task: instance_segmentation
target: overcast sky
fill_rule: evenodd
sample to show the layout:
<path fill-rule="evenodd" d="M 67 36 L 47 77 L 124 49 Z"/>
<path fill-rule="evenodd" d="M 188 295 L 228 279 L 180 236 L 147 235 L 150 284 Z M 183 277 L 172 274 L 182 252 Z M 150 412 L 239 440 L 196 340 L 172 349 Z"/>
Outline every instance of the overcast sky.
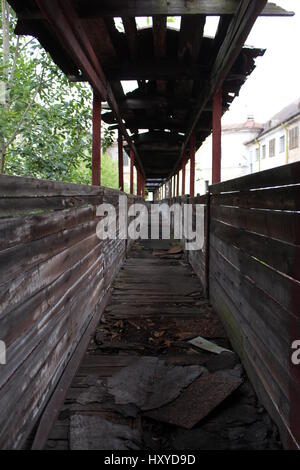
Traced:
<path fill-rule="evenodd" d="M 294 17 L 268 18 L 258 18 L 246 42 L 247 45 L 266 48 L 266 52 L 264 56 L 256 60 L 256 68 L 243 86 L 239 96 L 234 101 L 230 109 L 223 117 L 223 123 L 243 122 L 249 114 L 253 114 L 256 121 L 265 122 L 286 105 L 300 97 L 300 62 L 299 58 L 300 36 L 300 0 L 273 0 L 276 4 L 281 6 L 287 10 L 296 12 Z"/>

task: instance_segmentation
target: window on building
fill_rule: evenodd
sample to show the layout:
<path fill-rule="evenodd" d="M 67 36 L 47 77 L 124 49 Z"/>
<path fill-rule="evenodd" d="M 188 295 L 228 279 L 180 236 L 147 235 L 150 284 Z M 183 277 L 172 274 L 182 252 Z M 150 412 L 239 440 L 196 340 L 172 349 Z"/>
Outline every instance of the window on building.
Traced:
<path fill-rule="evenodd" d="M 263 145 L 262 148 L 262 159 L 266 158 L 266 145 Z"/>
<path fill-rule="evenodd" d="M 258 161 L 259 159 L 259 148 L 256 148 L 255 151 L 255 160 Z"/>
<path fill-rule="evenodd" d="M 293 149 L 298 147 L 299 145 L 299 128 L 297 127 L 295 127 L 289 130 L 289 149 Z"/>
<path fill-rule="evenodd" d="M 280 138 L 279 143 L 280 143 L 280 147 L 279 149 L 280 153 L 283 153 L 285 150 L 285 137 L 283 134 Z"/>
<path fill-rule="evenodd" d="M 275 138 L 269 141 L 269 157 L 274 157 L 275 155 Z"/>

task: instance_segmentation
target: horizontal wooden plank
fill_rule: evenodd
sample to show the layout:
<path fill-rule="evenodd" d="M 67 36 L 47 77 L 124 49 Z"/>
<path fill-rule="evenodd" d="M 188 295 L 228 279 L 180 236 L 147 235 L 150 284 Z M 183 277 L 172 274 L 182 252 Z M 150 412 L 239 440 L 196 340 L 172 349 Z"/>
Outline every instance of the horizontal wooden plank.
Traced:
<path fill-rule="evenodd" d="M 90 204 L 91 205 L 97 205 L 103 203 L 103 195 L 91 195 L 84 196 L 64 196 L 42 197 L 34 197 L 0 198 L 0 217 L 3 218 L 27 216 L 34 215 L 38 215 L 44 212 L 55 211 L 79 207 Z"/>
<path fill-rule="evenodd" d="M 261 210 L 251 209 L 229 206 L 223 206 L 213 205 L 211 211 L 211 216 L 212 218 L 245 230 L 253 232 L 272 238 L 277 239 L 296 245 L 300 245 L 300 213 L 283 211 Z"/>
<path fill-rule="evenodd" d="M 300 211 L 300 186 L 288 186 L 280 188 L 272 188 L 259 190 L 216 194 L 211 196 L 211 201 L 212 205 L 219 205 L 232 206 L 246 208 L 269 209 L 291 211 Z"/>
<path fill-rule="evenodd" d="M 19 274 L 24 273 L 43 263 L 60 253 L 67 250 L 81 241 L 92 237 L 96 237 L 96 229 L 98 221 L 94 219 L 84 224 L 79 224 L 71 228 L 44 238 L 16 246 L 0 252 L 0 286 L 10 280 L 17 278 Z"/>
<path fill-rule="evenodd" d="M 231 15 L 236 14 L 239 4 L 239 0 L 190 0 L 187 4 L 186 0 L 172 0 L 172 2 L 163 2 L 159 0 L 139 0 L 138 2 L 131 0 L 119 0 L 112 2 L 108 0 L 100 3 L 94 0 L 88 4 L 80 0 L 79 5 L 79 15 L 84 18 L 99 16 L 148 16 L 159 15 L 170 16 L 193 15 L 206 15 L 210 16 Z M 261 13 L 264 16 L 289 16 L 293 14 L 270 2 Z"/>
<path fill-rule="evenodd" d="M 266 237 L 244 230 L 239 229 L 215 220 L 211 220 L 211 232 L 217 237 L 229 245 L 234 245 L 262 262 L 295 279 L 300 281 L 300 247 Z"/>
<path fill-rule="evenodd" d="M 33 197 L 48 197 L 71 196 L 84 196 L 93 195 L 95 196 L 103 194 L 103 188 L 99 188 L 98 186 L 80 185 L 80 184 L 60 182 L 48 180 L 42 180 L 34 178 L 4 175 L 0 175 L 0 198 L 10 198 Z"/>
<path fill-rule="evenodd" d="M 275 395 L 277 401 L 280 397 L 281 402 L 286 404 L 285 407 L 286 413 L 288 410 L 289 388 L 289 379 L 288 368 L 286 368 L 279 362 L 281 358 L 278 358 L 274 352 L 267 347 L 263 339 L 256 334 L 251 327 L 251 320 L 246 320 L 245 314 L 227 293 L 226 287 L 220 284 L 216 278 L 212 276 L 210 281 L 214 293 L 211 299 L 216 299 L 223 300 L 224 304 L 222 311 L 227 311 L 224 318 L 224 313 L 222 318 L 225 328 L 227 321 L 232 321 L 234 318 L 235 328 L 241 329 L 242 340 L 241 359 L 249 359 L 248 352 L 251 348 L 250 358 L 254 359 L 253 353 L 255 350 L 255 356 L 262 358 L 264 376 L 268 378 L 272 395 Z M 212 305 L 215 306 L 214 300 Z M 229 315 L 232 318 L 229 320 Z M 220 308 L 220 304 L 217 306 Z"/>
<path fill-rule="evenodd" d="M 281 166 L 233 179 L 210 186 L 210 192 L 213 194 L 219 194 L 224 192 L 239 191 L 243 191 L 251 189 L 265 188 L 295 184 L 300 184 L 300 162 L 290 163 L 290 164 Z"/>
<path fill-rule="evenodd" d="M 254 282 L 272 299 L 279 303 L 286 312 L 285 317 L 290 317 L 291 324 L 295 321 L 300 321 L 298 300 L 300 296 L 300 283 L 284 275 L 278 271 L 259 261 L 247 253 L 241 250 L 237 246 L 227 244 L 213 234 L 211 234 L 211 247 L 217 250 L 230 261 L 230 263 L 237 267 L 243 275 Z"/>
<path fill-rule="evenodd" d="M 264 291 L 262 287 L 241 273 L 238 268 L 230 263 L 221 253 L 214 249 L 211 250 L 211 259 L 210 274 L 215 276 L 226 291 L 230 292 L 230 296 L 239 306 L 242 315 L 246 313 L 251 326 L 258 336 L 265 337 L 265 341 L 268 346 L 274 353 L 277 351 L 278 355 L 284 361 L 284 365 L 288 370 L 288 364 L 289 350 L 291 343 L 291 317 L 287 311 L 277 302 Z M 300 320 L 294 320 L 294 327 L 295 335 L 300 334 Z"/>
<path fill-rule="evenodd" d="M 5 219 L 0 219 L 0 251 L 22 243 L 34 241 L 83 223 L 93 219 L 96 214 L 95 206 L 87 206 L 79 208 L 70 209 L 29 217 Z"/>
<path fill-rule="evenodd" d="M 261 401 L 279 427 L 282 440 L 288 448 L 289 444 L 288 439 L 289 419 L 289 404 L 274 379 L 272 374 L 269 374 L 260 355 L 250 344 L 244 331 L 240 328 L 238 319 L 239 315 L 238 311 L 225 291 L 217 286 L 212 279 L 211 300 L 212 304 L 220 316 L 231 341 L 239 355 L 250 379 Z"/>

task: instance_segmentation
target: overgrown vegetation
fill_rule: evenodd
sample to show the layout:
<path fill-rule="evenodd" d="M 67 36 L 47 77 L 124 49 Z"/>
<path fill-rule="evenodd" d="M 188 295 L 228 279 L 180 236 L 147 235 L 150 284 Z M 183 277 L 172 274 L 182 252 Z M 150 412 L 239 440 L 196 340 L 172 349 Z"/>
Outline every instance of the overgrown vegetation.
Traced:
<path fill-rule="evenodd" d="M 91 182 L 91 165 L 92 93 L 89 84 L 70 83 L 35 39 L 28 37 L 15 35 L 16 16 L 5 0 L 1 0 L 0 23 L 1 27 L 0 44 L 0 78 L 2 93 L 0 105 L 0 173 L 29 176 L 88 184 Z M 102 144 L 104 154 L 102 160 L 102 185 L 118 188 L 118 176 L 117 163 L 104 153 L 112 141 L 112 133 L 103 127 Z"/>

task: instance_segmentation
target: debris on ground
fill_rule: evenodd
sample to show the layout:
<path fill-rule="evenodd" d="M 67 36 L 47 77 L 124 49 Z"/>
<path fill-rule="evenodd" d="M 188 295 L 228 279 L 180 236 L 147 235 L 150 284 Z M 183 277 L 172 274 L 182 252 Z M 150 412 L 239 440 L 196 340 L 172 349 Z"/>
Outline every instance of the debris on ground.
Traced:
<path fill-rule="evenodd" d="M 142 410 L 149 410 L 158 408 L 176 399 L 183 389 L 189 385 L 206 370 L 199 365 L 185 366 L 187 367 L 180 366 L 166 365 L 165 361 L 159 359 L 155 357 L 141 357 L 107 380 L 109 394 L 114 395 L 116 404 L 134 404 Z"/>
<path fill-rule="evenodd" d="M 129 426 L 116 424 L 109 421 L 99 416 L 93 416 L 76 414 L 71 416 L 70 421 L 70 450 L 139 450 L 140 437 L 137 431 L 130 428 Z"/>
<path fill-rule="evenodd" d="M 233 352 L 225 348 L 221 347 L 214 343 L 205 339 L 205 338 L 204 338 L 200 336 L 188 341 L 189 343 L 197 348 L 198 348 L 211 352 L 215 354 L 221 354 L 222 352 L 233 353 Z"/>

